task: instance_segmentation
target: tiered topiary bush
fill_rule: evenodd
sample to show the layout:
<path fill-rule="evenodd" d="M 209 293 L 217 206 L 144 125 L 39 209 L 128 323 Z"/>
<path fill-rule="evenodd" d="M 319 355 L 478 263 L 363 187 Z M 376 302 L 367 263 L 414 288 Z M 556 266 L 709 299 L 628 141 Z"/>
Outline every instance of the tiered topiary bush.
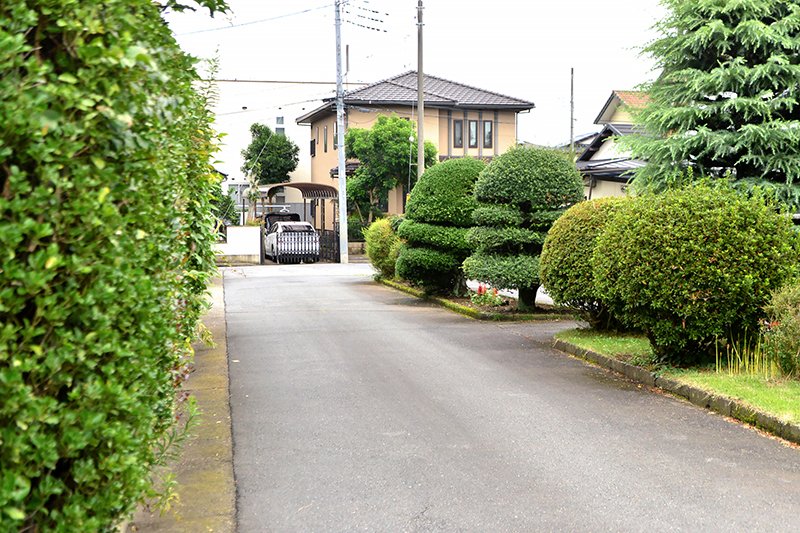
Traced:
<path fill-rule="evenodd" d="M 0 531 L 110 531 L 151 488 L 151 469 L 162 461 L 164 446 L 172 439 L 180 409 L 178 388 L 185 377 L 209 275 L 213 270 L 214 219 L 210 205 L 218 179 L 209 164 L 215 144 L 206 98 L 192 87 L 198 80 L 192 60 L 181 52 L 163 19 L 159 5 L 151 0 L 86 0 L 79 2 L 0 2 L 0 245 Z M 201 0 L 200 4 L 224 8 L 222 1 Z"/>
<path fill-rule="evenodd" d="M 762 309 L 773 290 L 779 287 L 796 271 L 800 257 L 800 243 L 789 218 L 777 212 L 775 207 L 758 195 L 747 199 L 723 184 L 715 186 L 703 183 L 685 189 L 673 190 L 660 195 L 645 195 L 634 198 L 615 213 L 597 240 L 592 260 L 597 293 L 615 316 L 647 333 L 659 361 L 672 364 L 688 364 L 714 357 L 716 342 L 736 344 L 756 338 L 760 321 L 765 316 Z"/>
<path fill-rule="evenodd" d="M 515 147 L 494 159 L 481 174 L 475 186 L 475 196 L 480 204 L 472 216 L 477 226 L 468 232 L 467 239 L 474 252 L 463 264 L 467 277 L 487 283 L 497 288 L 519 289 L 519 309 L 534 309 L 536 292 L 539 285 L 539 257 L 547 230 L 566 208 L 583 198 L 582 180 L 573 163 L 563 155 L 550 150 L 525 147 Z"/>
<path fill-rule="evenodd" d="M 393 220 L 388 218 L 383 218 L 375 221 L 368 228 L 363 231 L 365 242 L 366 254 L 373 266 L 379 271 L 381 276 L 390 279 L 395 277 L 395 265 L 401 244 L 401 242 L 393 226 Z"/>
<path fill-rule="evenodd" d="M 617 330 L 623 327 L 609 312 L 607 307 L 601 302 L 594 285 L 594 278 L 591 260 L 597 237 L 603 230 L 611 214 L 629 199 L 610 197 L 581 202 L 571 207 L 553 224 L 545 240 L 540 260 L 540 270 L 541 282 L 555 303 L 575 309 L 595 330 Z"/>
<path fill-rule="evenodd" d="M 466 293 L 466 284 L 461 267 L 463 261 L 469 254 L 470 249 L 466 241 L 466 232 L 472 224 L 472 214 L 477 204 L 473 194 L 476 179 L 486 165 L 482 161 L 469 158 L 447 160 L 426 170 L 412 191 L 407 206 L 405 219 L 399 228 L 398 235 L 408 243 L 400 251 L 397 264 L 398 276 L 421 286 L 429 293 L 452 293 L 461 294 Z"/>

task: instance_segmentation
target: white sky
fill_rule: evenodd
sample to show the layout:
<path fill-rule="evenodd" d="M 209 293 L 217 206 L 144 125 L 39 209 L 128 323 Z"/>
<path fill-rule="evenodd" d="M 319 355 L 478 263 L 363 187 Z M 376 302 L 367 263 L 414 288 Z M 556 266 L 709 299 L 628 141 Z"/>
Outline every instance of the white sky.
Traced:
<path fill-rule="evenodd" d="M 651 28 L 664 12 L 656 0 L 491 0 L 424 0 L 424 71 L 429 74 L 534 102 L 537 108 L 519 117 L 519 140 L 548 145 L 569 141 L 570 66 L 575 68 L 575 134 L 598 130 L 593 121 L 613 89 L 632 89 L 655 76 L 650 58 L 639 56 L 638 48 L 656 36 Z M 336 81 L 334 8 L 332 0 L 298 0 L 294 2 L 267 0 L 229 0 L 232 13 L 209 18 L 206 11 L 166 16 L 181 46 L 189 53 L 202 58 L 218 57 L 220 65 L 219 78 L 299 81 Z M 417 68 L 417 0 L 350 0 L 346 3 L 341 43 L 350 47 L 348 82 L 374 82 Z M 296 117 L 320 105 L 322 98 L 334 95 L 334 85 L 220 83 L 216 127 L 226 135 L 218 169 L 239 176 L 240 152 L 250 141 L 248 127 L 255 121 L 274 127 L 275 116 L 285 116 L 287 133 L 301 148 L 300 174 L 308 171 L 308 129 L 294 125 Z M 353 23 L 374 26 L 385 32 L 362 28 Z"/>

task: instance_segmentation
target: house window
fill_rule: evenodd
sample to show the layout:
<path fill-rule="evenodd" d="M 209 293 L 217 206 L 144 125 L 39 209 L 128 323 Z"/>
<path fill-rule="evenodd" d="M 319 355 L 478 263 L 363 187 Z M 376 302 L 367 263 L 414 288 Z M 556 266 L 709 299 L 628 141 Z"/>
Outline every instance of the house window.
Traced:
<path fill-rule="evenodd" d="M 492 148 L 493 144 L 493 123 L 490 121 L 483 121 L 483 148 Z"/>
<path fill-rule="evenodd" d="M 334 122 L 333 127 L 333 148 L 334 150 L 338 149 L 338 122 Z"/>
<path fill-rule="evenodd" d="M 453 146 L 456 148 L 463 148 L 463 120 L 453 120 Z"/>
<path fill-rule="evenodd" d="M 275 132 L 277 135 L 281 135 L 285 136 L 285 128 L 281 127 L 276 127 Z"/>
<path fill-rule="evenodd" d="M 310 153 L 311 157 L 315 157 L 316 148 L 316 144 L 314 139 L 311 139 L 310 142 Z"/>
<path fill-rule="evenodd" d="M 320 130 L 320 129 L 317 125 L 315 132 L 315 140 L 316 144 L 319 144 Z"/>
<path fill-rule="evenodd" d="M 328 128 L 326 124 L 323 129 L 323 151 L 326 152 L 328 151 Z"/>
<path fill-rule="evenodd" d="M 277 116 L 276 119 L 276 124 L 279 125 L 283 125 L 284 123 L 284 117 L 282 116 Z"/>
<path fill-rule="evenodd" d="M 478 120 L 469 120 L 469 148 L 478 148 Z"/>

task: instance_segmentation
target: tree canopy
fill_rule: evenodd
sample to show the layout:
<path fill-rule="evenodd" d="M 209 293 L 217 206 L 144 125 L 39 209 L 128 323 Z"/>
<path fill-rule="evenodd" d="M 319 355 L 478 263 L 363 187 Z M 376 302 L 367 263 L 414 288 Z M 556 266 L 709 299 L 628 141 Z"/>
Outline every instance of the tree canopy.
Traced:
<path fill-rule="evenodd" d="M 348 196 L 355 200 L 355 205 L 362 217 L 370 221 L 379 210 L 380 203 L 386 200 L 388 193 L 397 186 L 403 186 L 406 190 L 410 182 L 411 188 L 416 181 L 417 169 L 417 144 L 414 122 L 395 116 L 379 116 L 371 129 L 349 128 L 345 138 L 346 157 L 359 159 L 360 164 L 355 174 L 348 183 Z M 432 143 L 425 141 L 425 167 L 429 167 L 435 163 L 436 149 Z"/>
<path fill-rule="evenodd" d="M 649 162 L 636 176 L 636 186 L 641 189 L 661 190 L 689 166 L 693 175 L 719 177 L 729 175 L 741 185 L 759 184 L 775 190 L 784 202 L 796 208 L 800 205 L 800 190 L 796 184 L 800 175 L 800 109 L 798 105 L 800 70 L 800 3 L 780 0 L 664 0 L 671 14 L 657 26 L 663 36 L 644 48 L 662 70 L 661 75 L 647 88 L 652 102 L 637 116 L 642 133 L 628 140 L 634 156 Z"/>
<path fill-rule="evenodd" d="M 247 148 L 241 152 L 244 159 L 244 163 L 240 170 L 247 176 L 252 175 L 256 177 L 258 183 L 264 185 L 289 182 L 289 174 L 296 169 L 299 159 L 299 147 L 284 135 L 274 133 L 268 126 L 254 122 L 250 128 L 252 139 Z"/>

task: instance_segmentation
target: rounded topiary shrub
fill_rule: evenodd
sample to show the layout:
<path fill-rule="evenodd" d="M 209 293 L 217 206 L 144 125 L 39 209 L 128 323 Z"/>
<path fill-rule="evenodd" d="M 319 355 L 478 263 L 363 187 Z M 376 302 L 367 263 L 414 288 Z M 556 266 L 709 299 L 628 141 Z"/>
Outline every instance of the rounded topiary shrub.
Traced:
<path fill-rule="evenodd" d="M 613 314 L 623 321 L 641 329 L 647 334 L 660 361 L 673 364 L 689 364 L 714 356 L 716 341 L 735 343 L 755 337 L 764 314 L 762 309 L 772 291 L 781 285 L 795 270 L 799 258 L 798 235 L 793 229 L 789 218 L 776 212 L 775 206 L 757 196 L 749 198 L 740 195 L 724 184 L 701 183 L 684 189 L 670 191 L 660 196 L 644 195 L 625 203 L 609 220 L 604 231 L 598 236 L 592 258 L 597 293 Z"/>
<path fill-rule="evenodd" d="M 611 214 L 629 199 L 620 197 L 608 197 L 578 203 L 566 211 L 553 225 L 549 231 L 542 250 L 540 265 L 540 275 L 542 284 L 555 303 L 569 307 L 577 311 L 593 328 L 603 330 L 614 330 L 621 329 L 621 324 L 608 312 L 608 308 L 601 302 L 594 285 L 594 279 L 591 259 L 597 237 L 603 230 Z"/>
<path fill-rule="evenodd" d="M 395 267 L 401 243 L 400 239 L 393 228 L 391 219 L 385 218 L 373 222 L 363 233 L 365 241 L 366 254 L 374 267 L 379 271 L 381 276 L 392 279 L 395 275 Z"/>
<path fill-rule="evenodd" d="M 473 215 L 476 226 L 469 231 L 466 238 L 474 253 L 464 262 L 463 268 L 467 276 L 497 288 L 515 289 L 519 291 L 519 309 L 534 309 L 536 292 L 539 285 L 539 257 L 547 231 L 563 210 L 583 198 L 582 180 L 573 163 L 562 154 L 550 150 L 526 147 L 515 147 L 492 160 L 479 177 L 474 189 L 478 206 Z"/>
<path fill-rule="evenodd" d="M 475 181 L 485 166 L 484 162 L 469 158 L 448 160 L 429 168 L 414 187 L 409 198 L 405 219 L 398 229 L 399 236 L 408 244 L 400 250 L 397 266 L 397 275 L 422 287 L 428 293 L 466 292 L 466 283 L 460 265 L 470 252 L 466 239 L 467 228 L 472 225 L 472 213 L 477 205 L 473 192 Z"/>

